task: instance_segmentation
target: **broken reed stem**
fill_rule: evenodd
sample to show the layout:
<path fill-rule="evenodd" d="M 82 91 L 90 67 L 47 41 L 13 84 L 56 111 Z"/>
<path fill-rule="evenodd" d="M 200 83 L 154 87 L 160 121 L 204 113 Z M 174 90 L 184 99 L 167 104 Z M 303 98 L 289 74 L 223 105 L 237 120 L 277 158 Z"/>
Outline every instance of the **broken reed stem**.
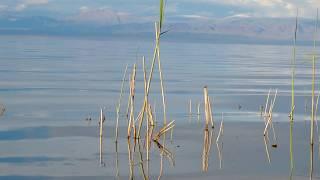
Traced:
<path fill-rule="evenodd" d="M 134 116 L 134 103 L 135 91 L 135 87 L 136 71 L 136 64 L 134 64 L 134 65 L 131 77 L 130 84 L 130 113 L 128 129 L 128 138 L 130 138 L 131 134 L 131 129 L 133 129 L 134 131 L 134 136 L 135 138 L 135 125 L 134 121 L 135 123 Z"/>
<path fill-rule="evenodd" d="M 104 121 L 103 111 L 101 107 L 100 112 L 100 124 L 99 122 L 100 127 L 99 130 L 100 128 L 99 137 L 100 141 L 99 141 L 100 143 L 100 147 L 99 149 L 100 153 L 99 151 L 100 159 L 100 164 L 102 167 L 103 163 L 103 119 Z"/>
<path fill-rule="evenodd" d="M 208 103 L 209 105 L 208 98 L 208 89 L 206 85 L 204 88 L 204 103 L 205 109 L 204 107 L 205 111 L 205 128 L 208 128 L 210 119 L 209 107 Z"/>
<path fill-rule="evenodd" d="M 119 124 L 120 110 L 121 106 L 121 102 L 123 94 L 124 84 L 127 71 L 128 67 L 128 63 L 126 66 L 122 80 L 120 93 L 118 103 L 118 105 L 116 109 L 116 126 L 115 141 L 117 144 L 118 140 L 118 136 Z"/>
<path fill-rule="evenodd" d="M 204 133 L 203 149 L 202 160 L 202 170 L 203 172 L 207 172 L 208 170 L 209 162 L 209 158 L 211 146 L 212 143 L 213 131 L 211 131 L 207 128 L 205 128 Z M 210 132 L 210 136 L 209 134 Z"/>
<path fill-rule="evenodd" d="M 206 157 L 207 149 L 208 142 L 208 138 L 209 134 L 208 136 L 209 131 L 208 128 L 205 128 L 204 133 L 203 146 L 202 161 L 202 171 L 205 172 L 207 171 L 207 161 Z"/>
<path fill-rule="evenodd" d="M 170 142 L 173 143 L 173 127 L 170 132 Z M 173 119 L 173 121 L 174 121 L 174 120 Z"/>

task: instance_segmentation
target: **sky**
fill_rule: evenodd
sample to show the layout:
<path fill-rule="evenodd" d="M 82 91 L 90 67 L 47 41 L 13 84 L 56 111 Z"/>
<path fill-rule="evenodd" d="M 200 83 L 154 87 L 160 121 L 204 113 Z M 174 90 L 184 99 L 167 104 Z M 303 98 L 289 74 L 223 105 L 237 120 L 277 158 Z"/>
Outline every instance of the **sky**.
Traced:
<path fill-rule="evenodd" d="M 159 0 L 0 0 L 0 15 L 4 16 L 46 16 L 54 18 L 67 19 L 74 19 L 99 22 L 108 19 L 113 20 L 115 16 L 123 21 L 144 21 L 157 18 Z M 167 0 L 166 6 L 166 13 L 167 17 L 176 18 L 221 18 L 237 16 L 238 17 L 294 17 L 296 13 L 296 9 L 299 8 L 299 17 L 311 18 L 315 16 L 317 7 L 320 7 L 320 0 Z"/>

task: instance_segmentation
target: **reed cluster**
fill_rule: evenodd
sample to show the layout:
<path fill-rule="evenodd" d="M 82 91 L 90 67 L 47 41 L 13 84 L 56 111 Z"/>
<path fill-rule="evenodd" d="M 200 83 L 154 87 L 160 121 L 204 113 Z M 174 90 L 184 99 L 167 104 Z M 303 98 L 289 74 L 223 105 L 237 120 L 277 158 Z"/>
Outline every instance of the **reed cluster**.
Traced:
<path fill-rule="evenodd" d="M 171 140 L 172 138 L 173 129 L 175 125 L 175 121 L 167 122 L 165 89 L 163 77 L 163 71 L 161 66 L 160 49 L 160 39 L 166 32 L 162 31 L 163 27 L 165 4 L 164 0 L 160 0 L 160 14 L 159 21 L 155 22 L 155 46 L 149 72 L 147 70 L 145 57 L 142 56 L 143 82 L 144 95 L 142 99 L 142 106 L 136 115 L 137 110 L 136 106 L 138 99 L 136 99 L 136 89 L 139 87 L 136 81 L 138 74 L 138 64 L 134 64 L 129 75 L 129 90 L 126 115 L 127 119 L 127 130 L 128 152 L 128 156 L 130 175 L 130 179 L 134 179 L 134 173 L 136 146 L 138 146 L 138 153 L 140 169 L 143 179 L 149 179 L 148 169 L 149 171 L 150 152 L 152 144 L 160 150 L 161 160 L 160 171 L 158 179 L 160 179 L 162 174 L 162 158 L 166 156 L 173 166 L 174 164 L 174 156 L 166 146 L 166 134 L 171 130 Z M 158 69 L 160 82 L 160 86 L 163 114 L 163 125 L 158 127 L 156 126 L 155 107 L 152 106 L 149 97 L 152 82 L 156 65 L 158 65 Z M 128 65 L 127 65 L 123 75 L 119 99 L 116 111 L 117 118 L 116 121 L 116 131 L 115 135 L 116 149 L 118 140 L 121 102 L 124 92 L 124 84 L 127 74 Z M 146 157 L 144 157 L 143 149 L 146 151 Z M 145 161 L 147 164 L 146 168 L 143 166 Z M 144 140 L 143 147 L 142 145 L 141 140 Z"/>

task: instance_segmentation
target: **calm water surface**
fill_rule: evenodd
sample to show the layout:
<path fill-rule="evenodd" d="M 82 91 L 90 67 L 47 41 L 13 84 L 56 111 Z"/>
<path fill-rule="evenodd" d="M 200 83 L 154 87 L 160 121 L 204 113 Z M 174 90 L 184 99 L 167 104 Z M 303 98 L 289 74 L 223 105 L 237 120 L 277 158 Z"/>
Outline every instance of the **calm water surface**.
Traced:
<path fill-rule="evenodd" d="M 89 177 L 114 179 L 114 146 L 112 142 L 116 103 L 118 99 L 122 75 L 127 63 L 131 69 L 133 63 L 137 63 L 138 70 L 137 79 L 137 99 L 142 99 L 143 93 L 142 56 L 146 56 L 147 65 L 150 66 L 153 49 L 153 42 L 132 40 L 71 38 L 24 36 L 0 36 L 0 103 L 5 105 L 6 111 L 0 122 L 0 176 L 13 179 L 37 178 L 41 179 L 56 178 L 66 179 L 68 175 L 85 179 Z M 291 67 L 292 48 L 288 46 L 266 45 L 177 43 L 163 41 L 161 45 L 161 55 L 167 99 L 168 117 L 182 127 L 188 125 L 188 105 L 190 98 L 193 104 L 192 109 L 195 114 L 197 104 L 203 100 L 203 86 L 208 85 L 209 94 L 213 99 L 213 110 L 216 121 L 220 121 L 221 113 L 224 112 L 226 122 L 263 122 L 259 116 L 259 107 L 264 104 L 269 88 L 278 89 L 279 95 L 274 110 L 274 122 L 287 122 L 290 107 Z M 296 121 L 304 122 L 308 117 L 310 107 L 311 67 L 311 47 L 303 46 L 298 47 L 296 78 Z M 178 166 L 184 160 L 177 155 L 177 168 L 171 171 L 166 178 L 183 178 L 182 174 L 189 170 L 196 177 L 201 176 L 200 159 L 202 140 L 190 140 L 196 148 L 199 141 L 199 148 L 179 152 L 183 155 L 199 161 L 195 166 L 190 165 L 186 170 Z M 107 150 L 105 158 L 107 162 L 106 168 L 99 168 L 98 161 L 97 119 L 100 106 L 104 107 L 107 115 L 105 146 Z M 156 66 L 150 99 L 156 107 L 158 120 L 162 118 L 159 77 Z M 128 174 L 126 142 L 122 133 L 123 140 L 119 154 L 122 176 L 127 178 Z M 288 170 L 287 156 L 280 173 L 276 169 L 264 171 L 285 176 Z M 252 174 L 258 175 L 264 167 L 253 161 Z M 258 153 L 254 150 L 256 156 L 265 156 L 263 144 L 259 144 Z M 227 170 L 218 171 L 218 176 L 225 174 L 239 174 L 238 171 Z M 300 167 L 298 175 L 304 177 L 307 173 L 307 165 Z M 128 85 L 126 85 L 123 108 L 124 113 L 128 92 Z M 89 125 L 84 119 L 89 116 L 94 119 Z M 121 125 L 123 132 L 127 121 L 122 118 Z M 251 126 L 262 131 L 264 124 Z M 252 135 L 256 135 L 260 143 L 260 134 L 253 131 Z M 202 136 L 201 124 L 198 126 L 200 137 Z M 192 123 L 196 124 L 196 117 L 192 117 Z M 243 159 L 234 163 L 240 166 Z M 154 149 L 154 156 L 157 157 L 158 150 Z M 287 146 L 280 153 L 287 153 Z M 172 149 L 176 149 L 176 144 L 172 144 Z M 142 105 L 139 100 L 136 106 Z M 229 166 L 231 170 L 237 167 Z M 178 144 L 180 135 L 177 134 Z M 247 151 L 240 148 L 242 153 Z M 244 128 L 238 132 L 245 132 Z M 252 172 L 247 169 L 246 174 Z"/>

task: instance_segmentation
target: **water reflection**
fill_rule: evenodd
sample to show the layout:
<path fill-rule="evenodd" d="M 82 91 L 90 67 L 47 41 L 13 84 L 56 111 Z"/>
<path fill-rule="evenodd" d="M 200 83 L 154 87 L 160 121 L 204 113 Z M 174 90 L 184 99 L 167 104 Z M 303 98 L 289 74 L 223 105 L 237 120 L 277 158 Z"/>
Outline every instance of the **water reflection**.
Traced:
<path fill-rule="evenodd" d="M 204 131 L 203 144 L 202 161 L 202 170 L 203 172 L 207 172 L 208 170 L 209 164 L 209 160 L 211 147 L 213 135 L 213 130 L 210 130 L 210 128 L 205 128 Z"/>

